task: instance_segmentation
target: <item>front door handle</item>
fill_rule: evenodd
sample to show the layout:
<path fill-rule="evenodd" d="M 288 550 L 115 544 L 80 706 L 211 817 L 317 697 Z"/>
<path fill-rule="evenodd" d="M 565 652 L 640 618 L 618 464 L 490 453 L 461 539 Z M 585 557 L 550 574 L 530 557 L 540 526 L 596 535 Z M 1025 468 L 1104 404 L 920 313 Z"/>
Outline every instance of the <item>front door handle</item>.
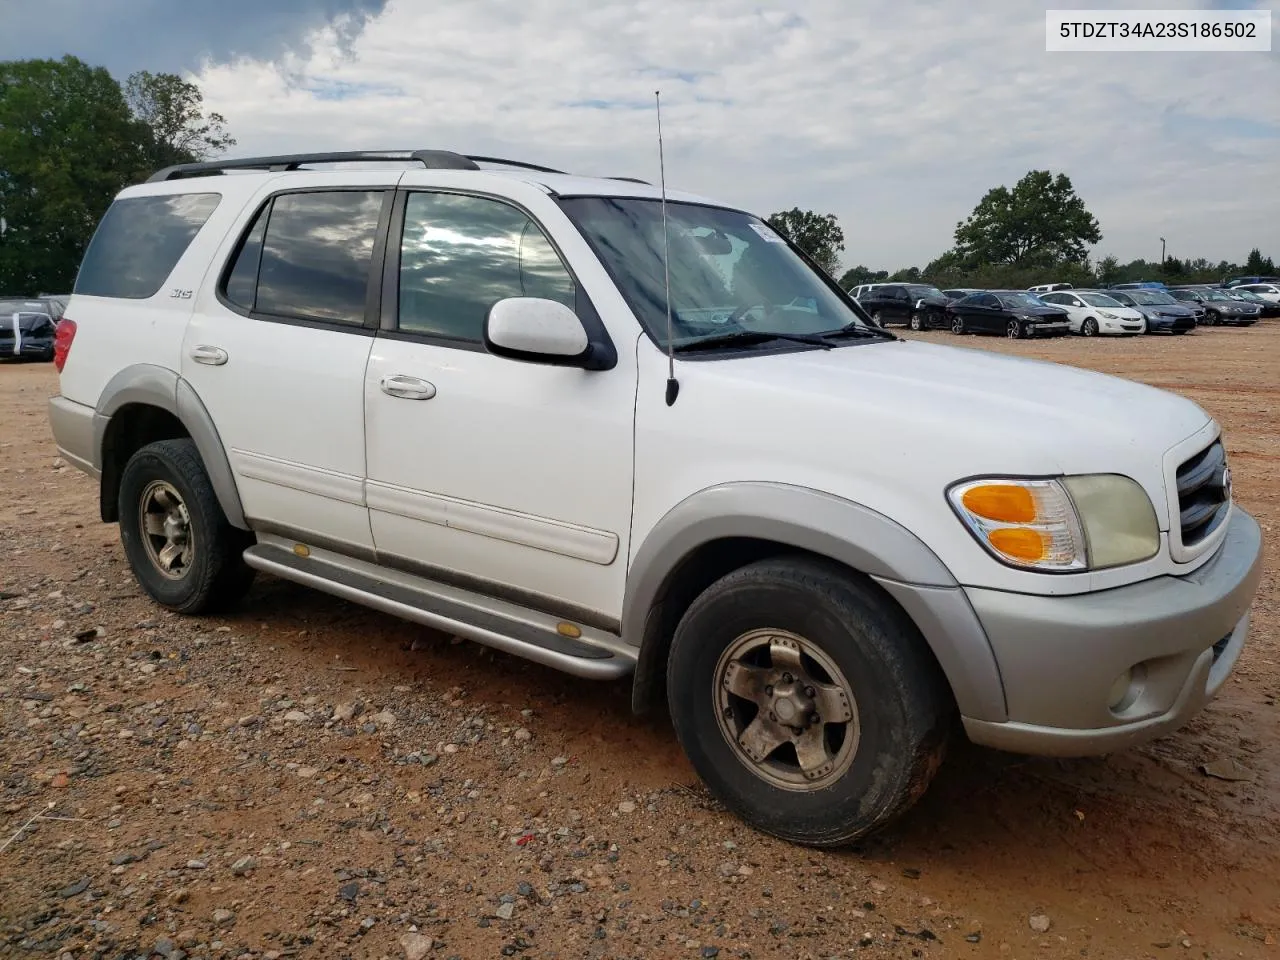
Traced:
<path fill-rule="evenodd" d="M 416 377 L 400 375 L 384 377 L 381 381 L 381 390 L 388 395 L 397 398 L 416 400 L 428 400 L 436 396 L 436 388 L 432 383 Z"/>
<path fill-rule="evenodd" d="M 196 362 L 209 365 L 222 365 L 228 362 L 229 357 L 227 352 L 221 348 L 209 345 L 197 345 L 191 351 L 190 356 Z"/>

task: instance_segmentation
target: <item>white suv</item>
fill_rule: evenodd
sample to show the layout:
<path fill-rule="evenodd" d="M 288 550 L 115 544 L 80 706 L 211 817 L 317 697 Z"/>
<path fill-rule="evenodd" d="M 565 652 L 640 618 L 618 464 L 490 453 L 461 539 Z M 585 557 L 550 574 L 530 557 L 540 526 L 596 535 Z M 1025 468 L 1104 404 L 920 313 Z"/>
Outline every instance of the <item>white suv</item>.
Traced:
<path fill-rule="evenodd" d="M 1234 504 L 1219 425 L 1187 399 L 1079 369 L 901 339 L 872 325 L 851 298 L 756 215 L 703 199 L 620 179 L 590 179 L 443 152 L 261 158 L 167 169 L 116 198 L 88 248 L 56 347 L 62 386 L 49 411 L 60 453 L 100 480 L 101 519 L 119 523 L 123 548 L 142 587 L 164 607 L 194 614 L 234 603 L 261 570 L 592 679 L 631 676 L 638 711 L 665 697 L 680 741 L 711 790 L 756 827 L 798 842 L 833 846 L 872 831 L 924 792 L 955 720 L 978 743 L 1028 753 L 1074 755 L 1116 750 L 1178 728 L 1220 688 L 1243 648 L 1259 574 L 1260 527 Z M 318 169 L 357 158 L 367 169 Z"/>

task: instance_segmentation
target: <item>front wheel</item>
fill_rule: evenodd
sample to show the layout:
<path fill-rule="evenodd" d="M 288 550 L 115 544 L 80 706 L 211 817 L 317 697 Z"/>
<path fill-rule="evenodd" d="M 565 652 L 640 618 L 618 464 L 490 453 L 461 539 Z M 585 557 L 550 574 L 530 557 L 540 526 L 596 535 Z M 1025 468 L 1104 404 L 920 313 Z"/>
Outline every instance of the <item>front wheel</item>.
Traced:
<path fill-rule="evenodd" d="M 1082 335 L 1088 337 L 1096 336 L 1099 331 L 1099 326 L 1097 320 L 1093 318 L 1087 318 L 1083 323 L 1081 329 Z"/>
<path fill-rule="evenodd" d="M 695 770 L 720 800 L 755 828 L 793 842 L 818 846 L 841 846 L 871 832 L 905 810 L 922 795 L 943 757 L 950 701 L 935 661 L 911 621 L 870 583 L 826 562 L 797 557 L 765 560 L 733 572 L 712 585 L 694 601 L 676 629 L 667 670 L 669 706 L 676 733 Z"/>
<path fill-rule="evenodd" d="M 881 311 L 877 310 L 872 312 L 871 317 L 872 320 L 877 326 L 884 327 L 885 325 Z"/>
<path fill-rule="evenodd" d="M 962 335 L 966 333 L 964 318 L 957 316 L 952 318 L 951 329 L 952 333 L 956 335 Z"/>
<path fill-rule="evenodd" d="M 924 316 L 919 312 L 912 312 L 910 319 L 910 328 L 914 331 L 923 331 L 926 327 Z"/>
<path fill-rule="evenodd" d="M 220 611 L 240 599 L 252 583 L 253 570 L 243 563 L 242 551 L 251 543 L 252 535 L 231 526 L 219 504 L 194 442 L 186 438 L 155 442 L 141 448 L 130 458 L 121 476 L 118 503 L 120 533 L 124 551 L 139 585 L 158 603 L 177 612 L 190 614 Z"/>
<path fill-rule="evenodd" d="M 1218 326 L 1221 322 L 1221 317 L 1216 313 L 1211 311 L 1206 314 L 1206 324 L 1210 326 Z"/>
<path fill-rule="evenodd" d="M 1009 320 L 1007 327 L 1007 337 L 1010 339 L 1021 339 L 1024 335 L 1023 327 L 1018 320 Z"/>

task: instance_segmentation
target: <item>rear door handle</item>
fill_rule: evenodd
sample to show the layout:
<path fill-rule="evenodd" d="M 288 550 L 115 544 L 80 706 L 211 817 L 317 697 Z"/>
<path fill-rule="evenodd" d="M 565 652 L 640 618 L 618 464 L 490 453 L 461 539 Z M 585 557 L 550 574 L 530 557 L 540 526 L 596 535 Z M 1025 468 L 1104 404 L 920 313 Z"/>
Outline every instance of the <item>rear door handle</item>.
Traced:
<path fill-rule="evenodd" d="M 387 395 L 398 398 L 416 400 L 428 400 L 436 396 L 436 388 L 432 383 L 416 377 L 397 375 L 384 377 L 381 381 L 381 390 Z"/>
<path fill-rule="evenodd" d="M 223 365 L 229 360 L 228 352 L 221 348 L 209 345 L 197 345 L 191 351 L 190 356 L 196 362 L 209 365 Z"/>

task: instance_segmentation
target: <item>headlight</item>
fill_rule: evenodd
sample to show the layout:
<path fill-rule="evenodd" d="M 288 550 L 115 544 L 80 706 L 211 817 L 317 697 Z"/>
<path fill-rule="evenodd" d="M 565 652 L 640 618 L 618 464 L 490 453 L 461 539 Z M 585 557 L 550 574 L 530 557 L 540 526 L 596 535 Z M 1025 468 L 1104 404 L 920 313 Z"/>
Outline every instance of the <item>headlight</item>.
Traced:
<path fill-rule="evenodd" d="M 960 483 L 948 489 L 948 499 L 958 516 L 982 546 L 1000 561 L 1019 568 L 1053 572 L 1069 572 L 1110 567 L 1147 560 L 1159 550 L 1160 538 L 1157 519 L 1149 497 L 1135 481 L 1121 475 L 1099 474 L 1038 481 L 1010 478 L 988 478 Z"/>
<path fill-rule="evenodd" d="M 1117 319 L 1118 315 L 1108 311 L 1099 310 L 1099 316 L 1108 319 Z"/>

